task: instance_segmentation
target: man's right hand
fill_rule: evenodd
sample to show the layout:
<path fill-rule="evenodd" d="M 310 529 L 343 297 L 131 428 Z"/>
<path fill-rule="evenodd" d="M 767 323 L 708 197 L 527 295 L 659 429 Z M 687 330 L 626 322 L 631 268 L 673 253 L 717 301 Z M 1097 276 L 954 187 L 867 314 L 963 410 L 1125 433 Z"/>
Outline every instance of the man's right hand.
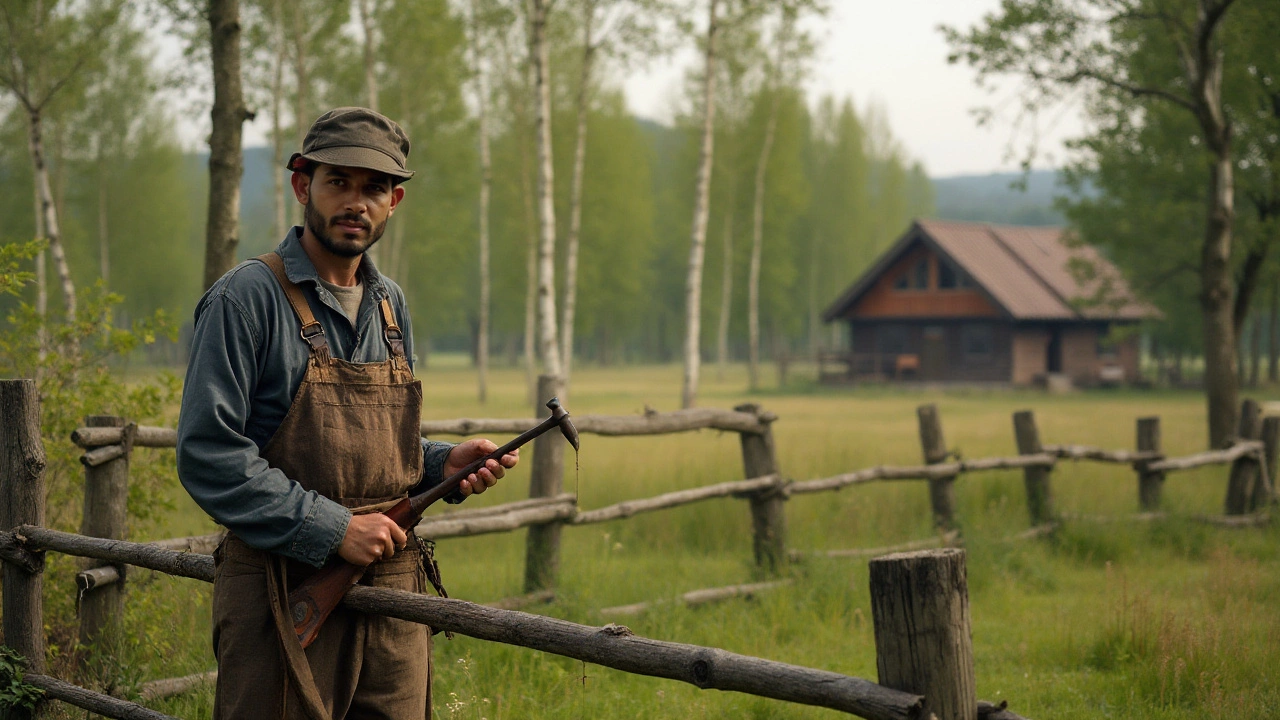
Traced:
<path fill-rule="evenodd" d="M 378 560 L 392 557 L 397 549 L 403 548 L 408 540 L 407 534 L 389 517 L 382 513 L 370 513 L 352 516 L 341 544 L 338 553 L 344 560 L 358 566 L 364 567 Z"/>

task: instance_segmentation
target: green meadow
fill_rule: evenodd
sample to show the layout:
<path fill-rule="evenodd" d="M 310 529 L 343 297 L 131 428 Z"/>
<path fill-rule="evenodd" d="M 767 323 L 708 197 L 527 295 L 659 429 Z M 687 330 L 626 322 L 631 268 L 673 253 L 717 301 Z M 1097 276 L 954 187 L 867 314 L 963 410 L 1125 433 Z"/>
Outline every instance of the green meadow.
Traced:
<path fill-rule="evenodd" d="M 1053 538 L 1013 540 L 1028 524 L 1021 470 L 965 475 L 956 485 L 957 511 L 967 553 L 978 694 L 1033 719 L 1272 717 L 1280 705 L 1280 683 L 1272 671 L 1280 662 L 1280 531 L 1273 527 L 1229 530 L 1196 523 L 1191 515 L 1220 513 L 1227 483 L 1224 466 L 1170 475 L 1163 498 L 1172 519 L 1155 522 L 1068 522 Z M 618 622 L 649 638 L 703 645 L 873 679 L 877 677 L 865 559 L 810 558 L 789 567 L 794 583 L 759 597 L 692 608 L 666 602 L 644 615 L 612 618 L 599 608 L 675 597 L 690 590 L 755 580 L 748 509 L 742 500 L 724 499 L 604 524 L 564 529 L 557 600 L 531 611 L 590 625 Z M 1091 391 L 1062 396 L 1007 390 L 829 389 L 805 383 L 801 367 L 788 387 L 746 395 L 745 369 L 732 366 L 724 378 L 707 365 L 699 405 L 719 408 L 752 401 L 779 415 L 774 430 L 782 473 L 798 481 L 883 464 L 919 464 L 915 407 L 937 402 L 948 446 L 971 458 L 1015 454 L 1011 414 L 1027 407 L 1035 411 L 1043 442 L 1133 448 L 1136 417 L 1160 415 L 1166 454 L 1181 455 L 1205 449 L 1203 398 L 1190 392 Z M 622 673 L 520 648 L 440 635 L 436 637 L 435 717 L 447 719 L 600 718 L 835 718 L 839 713 Z M 704 431 L 674 436 L 611 439 L 584 434 L 576 473 L 570 453 L 564 483 L 585 509 L 744 476 L 737 434 Z M 94 666 L 127 694 L 130 683 L 213 669 L 208 637 L 208 587 L 140 571 L 132 574 L 128 621 L 118 659 Z M 873 484 L 791 499 L 787 511 L 789 548 L 811 550 L 884 546 L 932 536 L 927 490 L 922 482 Z M 451 596 L 483 603 L 523 593 L 524 532 L 440 541 L 437 555 Z M 629 414 L 678 408 L 680 367 L 578 368 L 565 405 L 573 413 Z M 529 416 L 522 371 L 501 370 L 492 375 L 489 405 L 476 403 L 474 374 L 459 359 L 442 357 L 423 373 L 426 418 Z M 1137 480 L 1128 467 L 1065 461 L 1052 474 L 1056 510 L 1070 514 L 1125 516 L 1137 511 Z M 213 525 L 174 487 L 176 510 L 162 535 L 209 532 Z M 211 716 L 211 688 L 151 705 L 185 719 Z M 527 467 L 520 467 L 469 507 L 515 501 L 527 495 Z"/>

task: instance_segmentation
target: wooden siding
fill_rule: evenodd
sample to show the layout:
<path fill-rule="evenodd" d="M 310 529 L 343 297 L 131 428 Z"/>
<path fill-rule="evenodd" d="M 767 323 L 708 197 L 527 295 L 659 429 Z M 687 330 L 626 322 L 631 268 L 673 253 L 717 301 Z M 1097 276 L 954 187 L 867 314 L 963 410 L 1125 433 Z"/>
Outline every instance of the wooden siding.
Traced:
<path fill-rule="evenodd" d="M 1013 335 L 1012 382 L 1017 385 L 1031 385 L 1046 373 L 1048 359 L 1048 348 L 1051 337 L 1050 332 L 1042 327 L 1033 327 L 1029 328 L 1018 328 Z"/>
<path fill-rule="evenodd" d="M 883 273 L 857 304 L 844 316 L 848 318 L 965 317 L 1002 317 L 1003 313 L 979 290 L 974 288 L 938 289 L 938 257 L 924 246 L 917 245 Z M 905 273 L 910 273 L 921 258 L 928 262 L 929 290 L 894 290 L 893 283 Z"/>
<path fill-rule="evenodd" d="M 945 323 L 915 322 L 850 322 L 853 353 L 866 361 L 860 372 L 869 372 L 883 379 L 893 379 L 895 358 L 899 355 L 913 355 L 923 360 L 926 353 L 926 334 L 938 336 L 945 359 L 935 376 L 927 362 L 921 362 L 921 372 L 906 374 L 898 379 L 928 382 L 1010 382 L 1013 363 L 1013 325 L 1006 322 L 958 322 L 952 320 Z M 965 342 L 967 334 L 966 326 L 988 328 L 990 344 L 988 353 L 983 356 L 966 353 Z M 885 340 L 893 336 L 902 341 L 899 347 L 886 347 Z"/>

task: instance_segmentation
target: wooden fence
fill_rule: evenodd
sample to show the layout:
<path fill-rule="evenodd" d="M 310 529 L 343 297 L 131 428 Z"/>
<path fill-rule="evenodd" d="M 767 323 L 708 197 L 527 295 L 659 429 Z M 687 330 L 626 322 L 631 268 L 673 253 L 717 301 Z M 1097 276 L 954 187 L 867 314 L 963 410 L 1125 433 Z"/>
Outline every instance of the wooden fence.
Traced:
<path fill-rule="evenodd" d="M 1136 474 L 1139 505 L 1149 518 L 1157 512 L 1166 473 L 1212 464 L 1231 464 L 1224 517 L 1207 517 L 1229 525 L 1266 521 L 1273 493 L 1270 475 L 1280 443 L 1280 418 L 1261 419 L 1257 403 L 1244 402 L 1238 442 L 1225 449 L 1169 459 L 1161 452 L 1159 418 L 1139 419 L 1135 451 L 1041 443 L 1032 412 L 1015 413 L 1013 420 L 1018 456 L 960 459 L 946 448 L 936 406 L 920 406 L 918 416 L 924 464 L 917 466 L 879 466 L 828 477 L 797 481 L 786 479 L 779 470 L 771 427 L 777 416 L 749 404 L 732 410 L 700 409 L 628 417 L 585 415 L 573 417 L 579 432 L 609 436 L 651 435 L 709 429 L 739 433 L 746 479 L 673 492 L 585 511 L 578 508 L 575 496 L 560 492 L 563 465 L 558 434 L 545 435 L 551 442 L 535 446 L 530 499 L 477 510 L 461 510 L 427 518 L 416 529 L 420 536 L 433 539 L 509 531 L 529 526 L 525 587 L 530 599 L 546 600 L 556 580 L 560 528 L 609 521 L 715 498 L 746 498 L 752 521 L 754 558 L 764 574 L 779 574 L 794 554 L 787 553 L 785 507 L 791 495 L 831 491 L 876 481 L 925 480 L 939 537 L 895 547 L 823 551 L 828 555 L 868 556 L 955 542 L 954 482 L 966 473 L 1002 469 L 1023 470 L 1030 519 L 1038 534 L 1057 519 L 1052 503 L 1051 472 L 1061 458 L 1128 464 Z M 39 575 L 38 553 L 49 548 L 107 562 L 87 568 L 76 577 L 82 595 L 80 636 L 87 642 L 120 615 L 125 567 L 133 565 L 201 579 L 211 579 L 211 560 L 203 560 L 221 538 L 217 535 L 161 541 L 143 546 L 122 542 L 129 461 L 132 447 L 175 447 L 175 430 L 138 426 L 120 418 L 94 417 L 71 436 L 86 451 L 81 459 L 86 469 L 85 515 L 81 536 L 65 536 L 38 527 L 43 521 L 42 501 L 26 500 L 20 487 L 29 481 L 20 472 L 4 474 L 6 512 L 0 512 L 0 527 L 25 526 L 0 535 L 0 555 L 5 561 L 5 637 L 9 639 L 10 572 L 16 573 L 12 596 L 17 617 L 39 603 L 28 583 Z M 533 427 L 540 419 L 471 419 L 423 422 L 423 435 L 516 434 Z M 423 622 L 471 635 L 474 626 L 455 623 L 451 601 L 402 599 Z M 769 583 L 686 593 L 685 603 L 755 593 L 777 585 Z M 689 678 L 643 670 L 594 654 L 589 659 L 559 646 L 528 645 L 612 667 L 677 679 Z M 897 717 L 842 700 L 838 708 L 868 717 Z M 39 420 L 6 410 L 6 448 L 14 435 L 9 425 Z M 833 707 L 833 702 L 801 693 L 781 698 Z M 644 609 L 646 602 L 606 610 L 619 615 Z M 770 687 L 729 688 L 777 698 Z M 209 571 L 183 570 L 180 562 L 208 563 Z M 502 621 L 524 633 L 523 613 Z M 14 457 L 14 468 L 34 467 L 34 460 Z M 539 395 L 553 395 L 554 385 L 543 381 Z M 512 636 L 496 638 L 481 634 L 483 638 L 525 644 Z M 520 606 L 517 598 L 500 605 Z M 483 611 L 511 612 L 500 607 Z"/>

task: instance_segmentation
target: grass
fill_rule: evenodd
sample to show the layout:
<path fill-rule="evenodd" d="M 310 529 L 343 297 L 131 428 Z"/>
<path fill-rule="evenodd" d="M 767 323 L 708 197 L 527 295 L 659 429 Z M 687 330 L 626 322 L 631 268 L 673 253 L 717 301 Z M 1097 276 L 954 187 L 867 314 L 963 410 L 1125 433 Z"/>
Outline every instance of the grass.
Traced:
<path fill-rule="evenodd" d="M 1280 704 L 1280 683 L 1270 671 L 1280 660 L 1280 529 L 1225 530 L 1177 519 L 1139 524 L 1070 524 L 1052 539 L 1009 543 L 1028 523 L 1020 471 L 968 474 L 957 484 L 957 514 L 966 539 L 978 694 L 1034 718 L 1210 718 L 1270 716 Z M 938 403 L 947 444 L 969 457 L 1014 454 L 1011 414 L 1019 409 L 1035 409 L 1043 442 L 1133 447 L 1136 417 L 1160 415 L 1166 453 L 1184 455 L 1204 448 L 1203 398 L 1182 392 L 1093 392 L 1062 396 L 999 390 L 912 391 L 877 388 L 830 390 L 803 384 L 746 395 L 744 370 L 735 366 L 723 381 L 707 366 L 699 404 L 726 408 L 743 401 L 759 402 L 780 417 L 774 428 L 779 464 L 787 476 L 804 480 L 879 464 L 920 463 L 914 407 L 925 402 Z M 625 674 L 511 646 L 437 635 L 435 709 L 437 718 L 835 718 L 838 713 Z M 728 498 L 611 523 L 564 530 L 558 602 L 534 611 L 595 626 L 609 621 L 598 608 L 678 595 L 692 589 L 745 582 L 754 577 L 747 505 Z M 643 637 L 704 645 L 874 679 L 876 673 L 865 560 L 811 559 L 790 569 L 797 582 L 757 598 L 689 609 L 672 605 L 622 621 Z M 742 478 L 737 435 L 703 432 L 653 438 L 583 438 L 579 472 L 567 471 L 565 485 L 586 509 L 682 488 Z M 873 547 L 931 536 L 927 492 L 921 483 L 883 483 L 791 499 L 788 508 L 788 546 L 798 549 Z M 150 679 L 213 668 L 207 637 L 208 589 L 200 584 L 136 573 L 131 602 L 129 675 Z M 483 602 L 522 593 L 524 532 L 442 541 L 437 553 L 452 596 Z M 678 408 L 680 369 L 668 367 L 578 368 L 566 407 L 576 413 L 627 413 Z M 522 372 L 493 372 L 488 407 L 475 402 L 474 375 L 455 359 L 436 359 L 424 374 L 425 417 L 528 416 Z M 1066 461 L 1052 475 L 1054 498 L 1059 512 L 1118 515 L 1136 512 L 1137 479 L 1129 468 Z M 1220 512 L 1225 492 L 1225 468 L 1178 473 L 1166 482 L 1164 505 L 1174 516 Z M 184 719 L 211 716 L 211 690 L 154 704 Z M 178 510 L 164 535 L 208 532 L 208 520 L 176 491 Z M 472 507 L 524 498 L 527 474 L 519 469 L 489 493 L 467 502 Z"/>

